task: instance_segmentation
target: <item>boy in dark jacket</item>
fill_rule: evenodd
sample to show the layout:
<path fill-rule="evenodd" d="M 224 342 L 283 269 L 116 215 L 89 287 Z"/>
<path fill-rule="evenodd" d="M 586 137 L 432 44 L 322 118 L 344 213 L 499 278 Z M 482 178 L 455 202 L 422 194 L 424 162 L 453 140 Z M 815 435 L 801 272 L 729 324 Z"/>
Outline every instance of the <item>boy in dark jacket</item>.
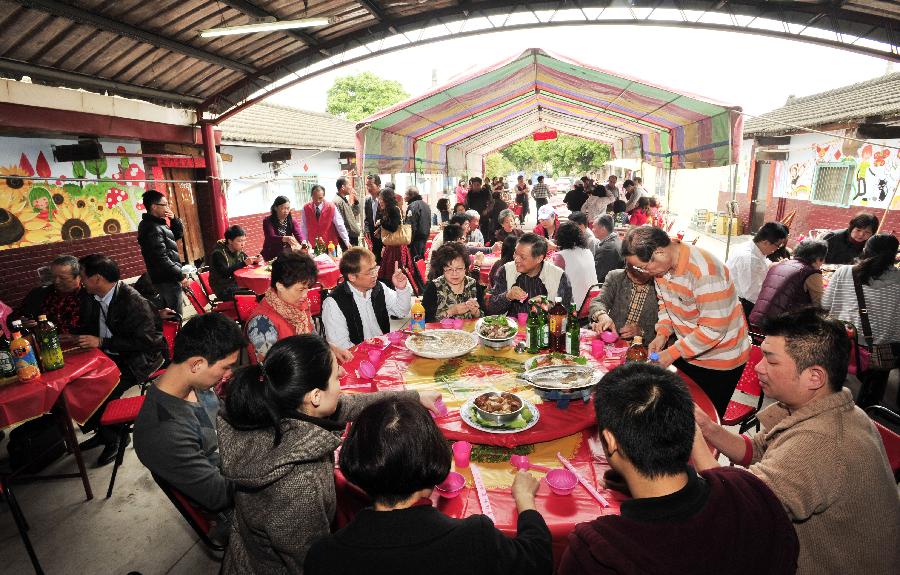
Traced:
<path fill-rule="evenodd" d="M 162 298 L 166 307 L 173 309 L 178 315 L 182 316 L 182 286 L 187 286 L 189 279 L 184 276 L 177 241 L 183 238 L 184 230 L 181 220 L 173 215 L 167 198 L 157 191 L 151 190 L 143 194 L 143 203 L 147 211 L 142 217 L 138 230 L 138 241 L 147 271 L 154 286 Z"/>

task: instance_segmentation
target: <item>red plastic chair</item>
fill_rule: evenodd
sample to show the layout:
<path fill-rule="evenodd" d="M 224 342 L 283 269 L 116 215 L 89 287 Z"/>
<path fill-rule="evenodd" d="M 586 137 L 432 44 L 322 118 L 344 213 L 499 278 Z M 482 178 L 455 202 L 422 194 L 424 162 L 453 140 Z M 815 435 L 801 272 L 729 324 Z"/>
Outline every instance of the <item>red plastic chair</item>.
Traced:
<path fill-rule="evenodd" d="M 234 302 L 230 301 L 221 302 L 213 305 L 210 301 L 199 282 L 196 280 L 191 280 L 188 288 L 183 288 L 184 292 L 195 309 L 198 315 L 202 315 L 208 313 L 207 306 L 210 306 L 211 311 L 221 313 L 234 320 L 237 321 L 237 314 Z"/>
<path fill-rule="evenodd" d="M 588 318 L 590 303 L 593 299 L 601 293 L 602 284 L 598 283 L 591 286 L 585 296 L 581 304 L 578 314 L 578 319 L 581 320 Z"/>
<path fill-rule="evenodd" d="M 211 303 L 216 301 L 217 297 L 211 287 L 209 280 L 210 273 L 207 267 L 199 269 L 197 276 L 202 289 Z"/>
<path fill-rule="evenodd" d="M 37 575 L 43 575 L 43 571 L 28 535 L 29 526 L 13 493 L 10 488 L 8 481 L 0 476 L 0 493 L 2 497 L 7 503 L 16 525 L 17 529 L 31 561 L 34 570 Z"/>
<path fill-rule="evenodd" d="M 168 353 L 168 358 L 165 362 L 162 367 L 151 374 L 144 381 L 140 383 L 141 395 L 145 394 L 147 388 L 152 380 L 156 379 L 164 373 L 174 354 L 174 343 L 181 326 L 181 319 L 176 320 L 163 320 L 162 327 L 162 333 L 167 345 Z"/>
<path fill-rule="evenodd" d="M 235 294 L 234 299 L 235 309 L 237 316 L 237 320 L 243 327 L 249 319 L 251 314 L 257 305 L 257 298 L 255 294 Z"/>
<path fill-rule="evenodd" d="M 426 260 L 421 258 L 416 261 L 416 265 L 418 269 L 420 277 L 422 278 L 423 282 L 427 282 L 426 265 Z"/>
<path fill-rule="evenodd" d="M 132 397 L 124 398 L 111 401 L 106 406 L 100 420 L 101 426 L 121 426 L 119 431 L 117 452 L 106 497 L 110 498 L 113 490 L 118 468 L 122 464 L 126 447 L 126 441 L 145 399 L 144 394 Z"/>
<path fill-rule="evenodd" d="M 900 416 L 887 408 L 880 405 L 876 405 L 866 408 L 866 412 L 873 420 L 875 426 L 880 435 L 885 448 L 889 464 L 894 474 L 895 480 L 900 484 L 900 435 L 877 420 L 879 419 L 900 429 Z"/>
<path fill-rule="evenodd" d="M 324 296 L 326 290 L 321 284 L 317 282 L 308 291 L 307 295 L 309 303 L 309 309 L 315 328 L 319 334 L 323 334 L 324 328 L 321 320 L 323 296 Z"/>
<path fill-rule="evenodd" d="M 225 546 L 215 542 L 209 537 L 209 533 L 211 526 L 211 521 L 207 514 L 199 508 L 184 495 L 155 474 L 152 474 L 153 479 L 192 528 L 206 546 L 215 551 L 223 551 Z"/>
<path fill-rule="evenodd" d="M 727 426 L 739 425 L 739 434 L 743 434 L 753 426 L 759 432 L 760 424 L 757 415 L 763 404 L 764 394 L 760 386 L 758 375 L 755 370 L 755 366 L 761 361 L 763 355 L 759 346 L 751 345 L 750 355 L 737 385 L 736 389 L 747 395 L 758 398 L 756 407 L 731 400 L 727 407 L 721 423 Z"/>

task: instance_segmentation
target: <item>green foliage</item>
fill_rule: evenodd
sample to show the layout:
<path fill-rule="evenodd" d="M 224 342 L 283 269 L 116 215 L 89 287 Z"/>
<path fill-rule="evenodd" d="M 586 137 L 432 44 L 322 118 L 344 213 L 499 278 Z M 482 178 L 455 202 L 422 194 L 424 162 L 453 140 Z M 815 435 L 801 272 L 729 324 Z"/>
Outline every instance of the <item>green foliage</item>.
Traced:
<path fill-rule="evenodd" d="M 108 167 L 106 157 L 102 157 L 97 160 L 88 160 L 84 162 L 84 166 L 87 171 L 96 176 L 99 177 L 104 175 Z"/>
<path fill-rule="evenodd" d="M 610 157 L 609 145 L 594 141 L 566 135 L 561 135 L 555 140 L 536 142 L 531 139 L 522 140 L 500 151 L 500 155 L 512 163 L 515 169 L 529 173 L 541 171 L 549 172 L 551 176 L 584 174 L 600 168 Z"/>
<path fill-rule="evenodd" d="M 511 172 L 516 171 L 516 167 L 507 159 L 499 153 L 493 153 L 485 158 L 485 174 L 487 178 L 500 177 L 508 177 Z"/>
<path fill-rule="evenodd" d="M 72 162 L 73 169 L 73 173 L 74 177 L 79 178 L 84 178 L 86 174 L 86 170 L 84 164 L 80 161 L 76 161 L 78 160 Z"/>
<path fill-rule="evenodd" d="M 327 94 L 327 112 L 353 121 L 357 121 L 367 117 L 378 111 L 404 100 L 410 96 L 403 89 L 400 83 L 396 81 L 382 79 L 368 71 L 356 75 L 337 78 Z"/>

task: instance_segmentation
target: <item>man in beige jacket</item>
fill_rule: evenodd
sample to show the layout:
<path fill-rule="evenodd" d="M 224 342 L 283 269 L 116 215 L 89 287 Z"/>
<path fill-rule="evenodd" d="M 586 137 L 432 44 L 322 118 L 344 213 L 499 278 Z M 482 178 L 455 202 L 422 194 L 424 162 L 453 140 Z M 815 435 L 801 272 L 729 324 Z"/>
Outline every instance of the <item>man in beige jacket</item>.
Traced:
<path fill-rule="evenodd" d="M 707 447 L 707 441 L 733 462 L 746 467 L 771 488 L 794 523 L 800 544 L 797 573 L 821 575 L 855 573 L 894 575 L 900 571 L 900 501 L 882 441 L 872 422 L 854 403 L 850 391 L 842 386 L 846 378 L 850 342 L 843 325 L 810 309 L 780 316 L 766 326 L 766 339 L 761 345 L 764 356 L 756 368 L 763 391 L 776 402 L 758 415 L 764 429 L 752 438 L 736 435 L 713 422 L 697 408 L 694 415 L 701 433 L 696 434 L 692 456 L 698 471 L 719 465 Z"/>

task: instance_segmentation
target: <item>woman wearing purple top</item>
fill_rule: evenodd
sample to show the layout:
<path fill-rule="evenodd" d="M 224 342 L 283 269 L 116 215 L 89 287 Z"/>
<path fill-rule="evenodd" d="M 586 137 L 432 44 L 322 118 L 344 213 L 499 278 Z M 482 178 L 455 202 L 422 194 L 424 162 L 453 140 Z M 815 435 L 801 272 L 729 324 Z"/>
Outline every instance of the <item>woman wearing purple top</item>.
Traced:
<path fill-rule="evenodd" d="M 299 248 L 302 238 L 298 222 L 292 219 L 289 199 L 284 196 L 278 196 L 274 201 L 271 207 L 271 215 L 265 218 L 263 222 L 263 228 L 264 242 L 261 252 L 264 260 L 271 260 L 284 252 Z"/>

